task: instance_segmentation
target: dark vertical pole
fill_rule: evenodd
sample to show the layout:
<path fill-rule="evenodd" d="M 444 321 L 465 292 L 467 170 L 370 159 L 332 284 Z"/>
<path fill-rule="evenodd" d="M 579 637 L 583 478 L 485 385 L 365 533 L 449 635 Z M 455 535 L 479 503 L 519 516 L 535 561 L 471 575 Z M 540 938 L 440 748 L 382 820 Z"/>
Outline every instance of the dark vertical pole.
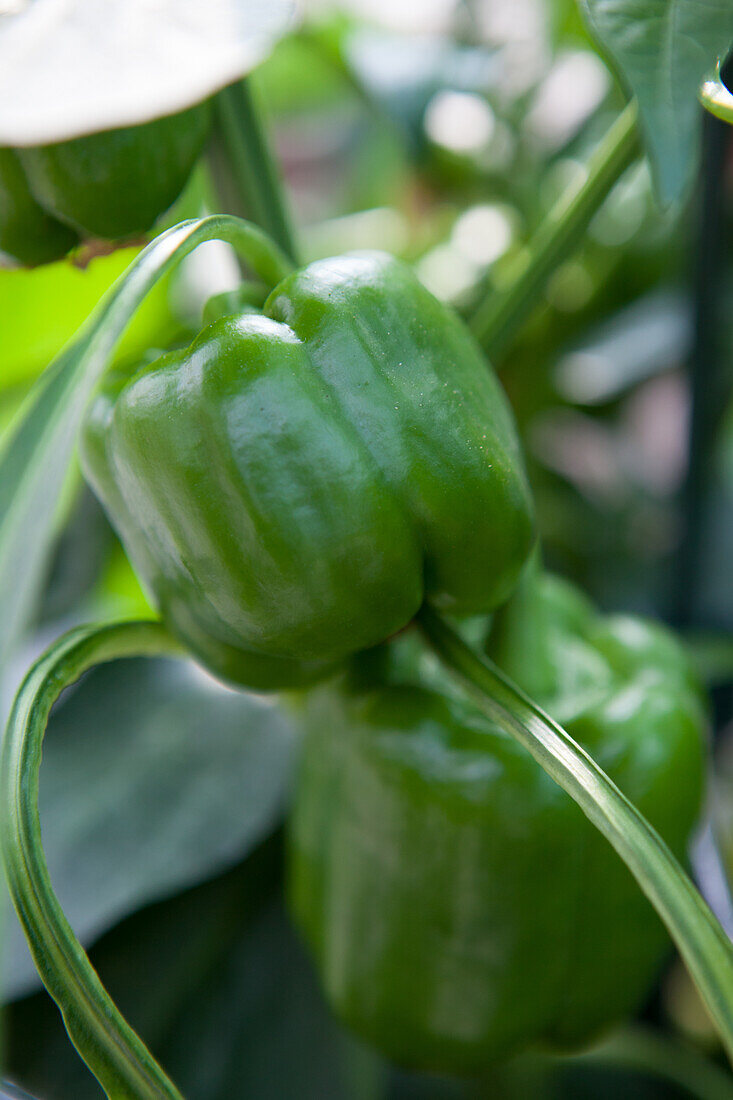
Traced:
<path fill-rule="evenodd" d="M 732 130 L 730 126 L 706 113 L 703 124 L 703 149 L 698 201 L 698 222 L 694 261 L 694 340 L 689 366 L 691 408 L 688 438 L 688 469 L 681 497 L 681 535 L 674 575 L 671 612 L 676 626 L 707 625 L 699 622 L 700 579 L 704 563 L 708 494 L 718 427 L 731 393 L 722 348 L 721 294 L 725 263 L 725 200 L 724 177 L 725 160 Z"/>

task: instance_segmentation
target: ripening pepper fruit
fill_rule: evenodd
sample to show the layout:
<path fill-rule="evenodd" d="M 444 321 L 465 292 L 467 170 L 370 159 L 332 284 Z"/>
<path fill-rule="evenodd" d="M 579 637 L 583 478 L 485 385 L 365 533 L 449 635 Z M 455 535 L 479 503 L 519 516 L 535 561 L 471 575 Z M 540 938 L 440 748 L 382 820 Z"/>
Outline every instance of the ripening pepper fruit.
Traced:
<path fill-rule="evenodd" d="M 424 601 L 457 614 L 488 611 L 510 595 L 533 542 L 532 508 L 511 414 L 498 382 L 463 323 L 420 284 L 407 266 L 382 253 L 362 253 L 314 263 L 286 277 L 270 294 L 262 310 L 223 317 L 206 327 L 188 349 L 171 353 L 131 377 L 111 375 L 88 414 L 81 447 L 85 470 L 169 626 L 204 664 L 228 680 L 260 688 L 291 687 L 323 675 L 350 654 L 379 643 L 408 624 Z"/>
<path fill-rule="evenodd" d="M 379 651 L 356 658 L 352 674 L 313 689 L 302 701 L 306 733 L 290 828 L 288 877 L 291 909 L 312 953 L 323 987 L 337 1014 L 390 1058 L 415 1069 L 472 1075 L 498 1060 L 530 1048 L 575 1049 L 640 1007 L 670 946 L 665 929 L 622 861 L 571 800 L 512 737 L 491 723 L 410 631 Z M 539 617 L 530 625 L 526 608 L 509 603 L 489 642 L 526 690 L 535 680 L 538 659 L 544 684 L 540 701 L 593 756 L 682 858 L 701 803 L 704 709 L 681 650 L 666 630 L 633 617 L 600 617 L 577 592 L 549 576 L 537 583 L 533 602 Z M 534 636 L 527 650 L 522 644 L 525 630 Z"/>
<path fill-rule="evenodd" d="M 148 230 L 181 193 L 201 152 L 210 127 L 210 106 L 206 101 L 181 112 L 134 126 L 119 128 L 42 146 L 0 150 L 0 249 L 21 263 L 34 264 L 60 258 L 82 238 L 122 239 Z"/>

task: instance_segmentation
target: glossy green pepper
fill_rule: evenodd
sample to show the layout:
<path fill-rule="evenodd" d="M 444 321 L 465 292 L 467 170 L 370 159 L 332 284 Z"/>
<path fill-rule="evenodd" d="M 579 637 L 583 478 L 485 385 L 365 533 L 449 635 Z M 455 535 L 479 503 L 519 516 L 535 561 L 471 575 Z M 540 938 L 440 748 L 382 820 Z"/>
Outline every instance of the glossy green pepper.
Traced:
<path fill-rule="evenodd" d="M 413 1068 L 469 1075 L 529 1047 L 575 1048 L 640 1007 L 670 946 L 665 929 L 621 860 L 573 802 L 519 745 L 478 710 L 418 640 L 409 635 L 358 659 L 354 675 L 310 691 L 303 704 L 307 730 L 290 831 L 289 887 L 292 911 L 312 951 L 326 993 L 340 1017 L 392 1059 Z M 679 646 L 663 628 L 629 617 L 602 618 L 573 590 L 549 576 L 536 584 L 531 619 L 525 592 L 502 613 L 490 639 L 491 648 L 526 689 L 543 679 L 540 701 L 581 742 L 682 858 L 702 799 L 704 708 Z"/>
<path fill-rule="evenodd" d="M 82 237 L 118 239 L 147 231 L 179 196 L 200 154 L 210 127 L 210 105 L 206 103 L 140 125 L 115 129 L 42 146 L 0 150 L 0 249 L 22 263 L 37 263 L 61 257 Z"/>
<path fill-rule="evenodd" d="M 424 601 L 458 614 L 491 610 L 511 593 L 534 539 L 531 503 L 510 411 L 498 383 L 466 327 L 419 283 L 409 268 L 383 253 L 360 253 L 315 263 L 286 277 L 270 294 L 262 310 L 222 318 L 205 328 L 189 349 L 167 355 L 131 378 L 111 376 L 87 416 L 82 448 L 84 467 L 169 626 L 207 666 L 226 679 L 261 688 L 289 687 L 321 676 L 350 654 L 379 643 L 408 624 Z"/>

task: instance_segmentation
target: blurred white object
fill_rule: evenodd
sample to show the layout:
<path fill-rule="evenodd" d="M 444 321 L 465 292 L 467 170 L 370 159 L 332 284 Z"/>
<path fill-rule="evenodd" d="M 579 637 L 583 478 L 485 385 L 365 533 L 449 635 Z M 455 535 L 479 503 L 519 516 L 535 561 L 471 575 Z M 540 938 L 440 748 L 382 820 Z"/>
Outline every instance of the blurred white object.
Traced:
<path fill-rule="evenodd" d="M 496 122 L 494 113 L 488 103 L 480 96 L 470 93 L 445 90 L 437 93 L 430 101 L 425 113 L 424 125 L 427 136 L 435 143 L 456 153 L 472 153 L 480 151 L 488 145 L 494 132 Z"/>
<path fill-rule="evenodd" d="M 451 301 L 457 298 L 473 285 L 477 276 L 477 265 L 459 252 L 451 243 L 445 243 L 437 246 L 420 259 L 416 266 L 417 275 L 426 287 L 438 298 L 445 301 Z"/>
<path fill-rule="evenodd" d="M 53 142 L 103 130 L 141 123 L 191 106 L 247 73 L 268 51 L 293 18 L 294 0 L 55 0 L 37 0 L 21 6 L 14 2 L 0 10 L 0 145 L 25 146 Z"/>
<path fill-rule="evenodd" d="M 301 235 L 305 254 L 308 261 L 335 255 L 345 251 L 364 249 L 380 249 L 397 255 L 407 246 L 409 234 L 406 218 L 399 211 L 389 207 L 376 207 L 320 222 L 304 228 Z"/>
<path fill-rule="evenodd" d="M 416 266 L 418 276 L 428 289 L 439 298 L 446 301 L 454 301 L 471 288 L 491 264 L 507 251 L 514 237 L 516 213 L 509 208 L 498 204 L 479 204 L 464 211 L 455 221 L 450 238 L 424 255 Z"/>
<path fill-rule="evenodd" d="M 474 7 L 478 27 L 483 39 L 493 46 L 500 47 L 502 70 L 498 86 L 502 97 L 509 101 L 531 89 L 547 70 L 552 55 L 548 14 L 550 6 L 541 0 L 485 0 Z"/>
<path fill-rule="evenodd" d="M 181 319 L 200 323 L 203 306 L 208 299 L 217 294 L 236 289 L 241 282 L 242 276 L 235 250 L 224 241 L 212 240 L 202 244 L 180 262 L 172 288 L 172 304 L 174 311 Z"/>
<path fill-rule="evenodd" d="M 478 265 L 488 266 L 506 252 L 512 241 L 514 234 L 514 212 L 504 206 L 496 204 L 480 204 L 469 208 L 458 217 L 452 233 L 452 241 L 460 252 L 468 259 Z"/>
<path fill-rule="evenodd" d="M 562 148 L 574 135 L 597 108 L 608 93 L 610 82 L 608 71 L 599 57 L 587 50 L 562 52 L 536 91 L 526 120 L 527 130 L 539 147 L 548 152 Z"/>

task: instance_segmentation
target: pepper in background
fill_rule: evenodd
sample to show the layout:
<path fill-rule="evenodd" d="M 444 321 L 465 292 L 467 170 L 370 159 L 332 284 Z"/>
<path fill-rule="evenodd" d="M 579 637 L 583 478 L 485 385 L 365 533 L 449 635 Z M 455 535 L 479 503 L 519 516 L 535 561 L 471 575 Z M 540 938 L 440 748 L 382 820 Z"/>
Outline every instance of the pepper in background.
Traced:
<path fill-rule="evenodd" d="M 250 309 L 210 323 L 188 349 L 171 353 L 130 376 L 112 373 L 88 413 L 82 441 L 82 464 L 168 625 L 206 666 L 224 679 L 260 689 L 294 687 L 323 676 L 351 654 L 378 644 L 408 624 L 424 602 L 457 614 L 488 612 L 511 594 L 534 540 L 532 506 L 512 417 L 504 394 L 473 339 L 456 315 L 422 287 L 408 267 L 383 253 L 359 253 L 314 263 L 286 277 L 270 294 L 261 313 Z"/>
<path fill-rule="evenodd" d="M 4 254 L 21 263 L 31 266 L 51 262 L 61 258 L 78 243 L 78 236 L 76 232 L 53 217 L 41 207 L 32 194 L 21 164 L 15 151 L 8 148 L 0 148 L 0 254 Z"/>
<path fill-rule="evenodd" d="M 180 195 L 203 148 L 211 123 L 210 105 L 206 101 L 184 111 L 135 126 L 114 129 L 43 146 L 12 149 L 0 148 L 0 252 L 23 264 L 32 265 L 60 259 L 84 238 L 122 239 L 147 231 Z"/>
<path fill-rule="evenodd" d="M 302 703 L 307 736 L 290 827 L 289 889 L 293 914 L 312 952 L 327 996 L 341 1018 L 393 1060 L 416 1069 L 473 1075 L 505 1057 L 531 1047 L 578 1048 L 641 1006 L 670 947 L 665 929 L 621 860 L 573 802 L 514 740 L 484 716 L 412 632 L 356 660 L 349 675 L 309 693 Z M 488 640 L 491 655 L 585 746 L 682 859 L 700 807 L 704 762 L 705 709 L 681 649 L 666 629 L 632 617 L 601 617 L 575 589 L 553 577 L 530 574 L 494 621 Z"/>

